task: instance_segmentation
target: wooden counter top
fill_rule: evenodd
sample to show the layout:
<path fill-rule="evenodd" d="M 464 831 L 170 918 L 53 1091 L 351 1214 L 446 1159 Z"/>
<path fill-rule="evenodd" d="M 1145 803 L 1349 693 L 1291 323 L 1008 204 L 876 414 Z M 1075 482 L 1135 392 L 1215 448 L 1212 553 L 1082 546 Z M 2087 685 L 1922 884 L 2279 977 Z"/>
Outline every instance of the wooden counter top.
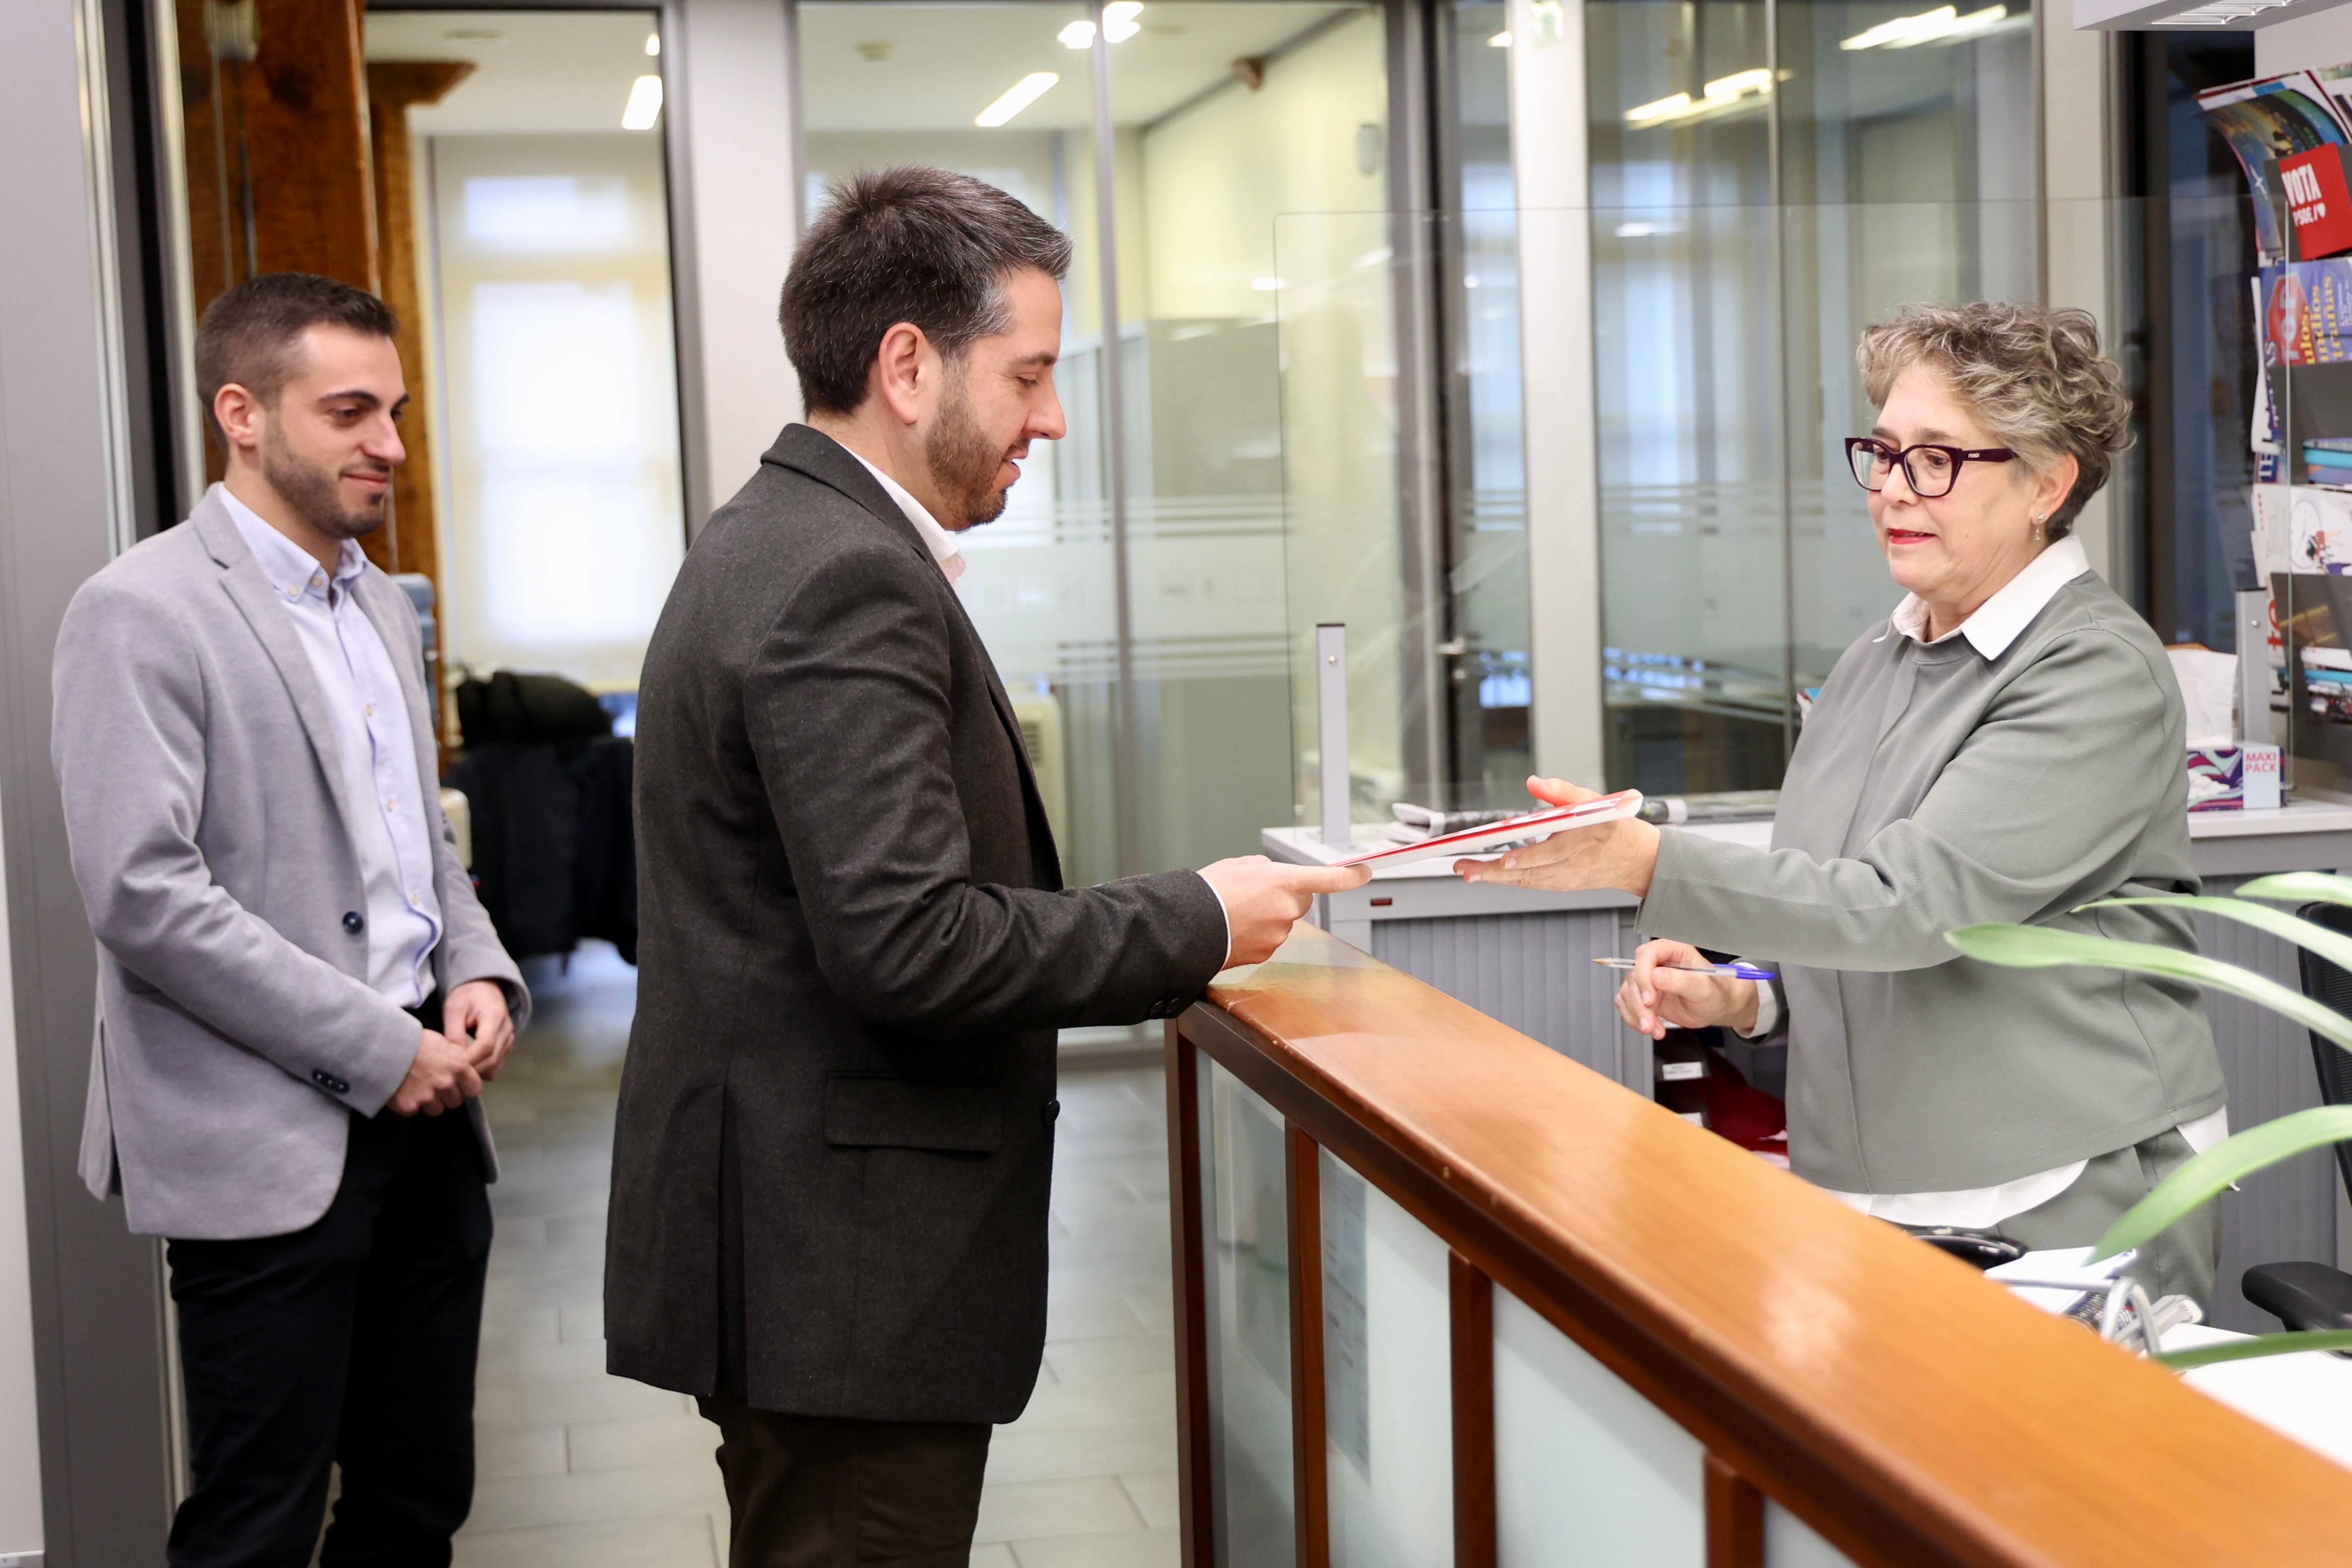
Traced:
<path fill-rule="evenodd" d="M 1374 1179 L 1486 1273 L 1536 1307 L 1746 1475 L 1861 1561 L 2004 1564 L 2341 1564 L 2352 1561 L 2352 1473 L 2183 1385 L 2178 1377 L 2019 1301 L 1976 1273 L 1441 993 L 1304 925 L 1271 963 L 1222 976 L 1181 1030 L 1325 1145 Z"/>

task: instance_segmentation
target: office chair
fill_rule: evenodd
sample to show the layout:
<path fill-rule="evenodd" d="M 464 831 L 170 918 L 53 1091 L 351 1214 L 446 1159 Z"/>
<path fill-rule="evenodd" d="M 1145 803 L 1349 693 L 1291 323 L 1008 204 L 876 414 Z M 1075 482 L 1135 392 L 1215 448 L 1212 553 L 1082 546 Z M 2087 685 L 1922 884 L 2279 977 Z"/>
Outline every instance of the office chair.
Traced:
<path fill-rule="evenodd" d="M 2279 1318 L 2289 1331 L 2352 1330 L 2352 1274 L 2319 1262 L 2294 1261 L 2253 1266 L 2242 1277 L 2242 1291 L 2248 1302 Z M 2301 988 L 2305 996 L 2352 1018 L 2352 973 L 2305 949 L 2299 949 Z M 2311 1040 L 2322 1101 L 2330 1104 L 2352 1103 L 2352 1053 L 2315 1033 Z M 2301 917 L 2332 931 L 2352 935 L 2352 906 L 2314 903 L 2298 911 Z M 2352 1194 L 2352 1143 L 2333 1145 L 2340 1178 Z"/>

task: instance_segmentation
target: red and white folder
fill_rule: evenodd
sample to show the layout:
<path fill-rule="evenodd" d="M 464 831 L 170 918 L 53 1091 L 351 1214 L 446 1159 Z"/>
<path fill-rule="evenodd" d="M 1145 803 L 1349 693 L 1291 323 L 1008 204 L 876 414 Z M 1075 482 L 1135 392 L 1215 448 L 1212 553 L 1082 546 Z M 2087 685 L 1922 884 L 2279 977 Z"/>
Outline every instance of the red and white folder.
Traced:
<path fill-rule="evenodd" d="M 1375 867 L 1401 864 L 1439 856 L 1475 856 L 1525 841 L 1540 841 L 1560 831 L 1633 817 L 1644 800 L 1641 791 L 1628 789 L 1568 807 L 1556 807 L 1503 820 L 1457 832 L 1352 855 L 1328 863 L 1343 866 L 1362 864 Z"/>

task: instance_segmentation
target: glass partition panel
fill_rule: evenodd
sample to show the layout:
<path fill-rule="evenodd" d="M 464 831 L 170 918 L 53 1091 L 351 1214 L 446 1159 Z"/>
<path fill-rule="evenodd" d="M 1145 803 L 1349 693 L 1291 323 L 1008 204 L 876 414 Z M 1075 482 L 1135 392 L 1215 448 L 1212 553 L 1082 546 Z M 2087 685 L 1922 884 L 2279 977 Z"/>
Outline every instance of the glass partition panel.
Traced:
<path fill-rule="evenodd" d="M 1103 24 L 1109 41 L 1126 473 L 1136 692 L 1141 870 L 1256 852 L 1261 829 L 1290 820 L 1288 643 L 1282 589 L 1286 430 L 1297 412 L 1283 404 L 1276 318 L 1284 285 L 1275 246 L 1276 214 L 1382 207 L 1388 170 L 1385 22 L 1379 5 L 1323 0 L 1155 0 L 1148 8 L 1110 6 Z M 1384 354 L 1391 302 L 1379 295 L 1347 301 L 1346 326 Z M 1339 413 L 1365 429 L 1360 393 Z M 1392 483 L 1371 493 L 1393 508 Z"/>
<path fill-rule="evenodd" d="M 1397 800 L 1423 799 L 1433 781 L 1414 767 L 1408 736 L 1426 716 L 1413 712 L 1414 667 L 1426 630 L 1409 602 L 1399 440 L 1398 361 L 1391 310 L 1402 274 L 1427 248 L 1431 222 L 1373 212 L 1282 215 L 1275 226 L 1281 381 L 1284 537 L 1297 821 L 1315 821 L 1323 759 L 1318 756 L 1314 627 L 1322 622 L 1346 625 L 1349 757 L 1345 758 L 1357 820 L 1383 821 Z"/>
<path fill-rule="evenodd" d="M 1765 1500 L 1763 1568 L 1853 1568 L 1852 1560 L 1776 1501 Z"/>
<path fill-rule="evenodd" d="M 1114 756 L 1117 610 L 1102 413 L 1102 340 L 1094 171 L 1093 91 L 1088 55 L 1067 47 L 1063 36 L 1087 17 L 1084 5 L 1063 3 L 872 4 L 804 0 L 797 6 L 806 162 L 804 214 L 819 209 L 828 183 L 862 171 L 919 162 L 965 172 L 1006 191 L 1071 235 L 1073 247 L 1056 384 L 1069 430 L 1064 440 L 1034 449 L 1001 517 L 960 537 L 967 569 L 958 587 L 1020 717 L 1068 882 L 1080 885 L 1120 874 L 1116 828 Z"/>
<path fill-rule="evenodd" d="M 1698 1568 L 1706 1561 L 1702 1445 L 1512 1293 L 1497 1286 L 1494 1294 L 1496 1467 L 1499 1563 L 1502 1568 L 1580 1568 L 1589 1564 L 1642 1564 L 1645 1568 Z"/>
<path fill-rule="evenodd" d="M 1295 1560 L 1288 1241 L 1283 1117 L 1226 1070 L 1203 1057 L 1199 1086 L 1204 1248 L 1203 1264 L 1212 1475 L 1210 1479 L 1218 1568 L 1289 1568 Z"/>
<path fill-rule="evenodd" d="M 1417 1568 L 1449 1561 L 1453 1544 L 1450 1343 L 1449 1249 L 1444 1241 L 1326 1150 L 1320 1155 L 1327 1458 L 1330 1562 L 1336 1568 Z"/>

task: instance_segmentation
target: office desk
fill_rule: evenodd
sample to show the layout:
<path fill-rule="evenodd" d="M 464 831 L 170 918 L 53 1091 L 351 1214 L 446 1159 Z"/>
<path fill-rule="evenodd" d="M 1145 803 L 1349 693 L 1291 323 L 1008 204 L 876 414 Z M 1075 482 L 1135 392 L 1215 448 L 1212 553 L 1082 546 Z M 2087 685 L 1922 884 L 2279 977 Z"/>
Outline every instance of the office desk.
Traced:
<path fill-rule="evenodd" d="M 1439 859 L 1380 870 L 1364 888 L 1318 899 L 1310 919 L 1321 928 L 1640 1093 L 1653 1092 L 1652 1041 L 1620 1026 L 1610 1000 L 1622 976 L 1592 964 L 1593 957 L 1629 956 L 1642 938 L 1632 924 L 1637 901 L 1615 891 L 1559 894 L 1465 883 Z M 2352 1259 L 2352 1222 L 2327 1151 L 2316 1151 L 2255 1176 L 2225 1197 L 2217 1324 L 2248 1333 L 2277 1327 L 2237 1297 L 2236 1281 L 2247 1266 L 2304 1258 L 2339 1264 Z M 2276 810 L 2204 813 L 2189 817 L 2192 852 L 2207 893 L 2227 893 L 2250 877 L 2284 871 L 2352 869 L 2352 805 L 2297 800 Z M 2306 1034 L 2267 1010 L 2232 997 L 2206 999 L 2230 1087 L 2233 1124 L 2249 1125 L 2318 1103 Z M 2195 919 L 2202 951 L 2297 988 L 2296 951 L 2284 940 L 2200 914 Z M 1261 837 L 1267 855 L 1296 863 L 1326 863 L 1341 856 L 1309 828 L 1270 828 Z M 1668 828 L 1767 848 L 1772 824 L 1761 821 Z M 1360 849 L 1387 843 L 1373 824 L 1358 826 Z"/>

